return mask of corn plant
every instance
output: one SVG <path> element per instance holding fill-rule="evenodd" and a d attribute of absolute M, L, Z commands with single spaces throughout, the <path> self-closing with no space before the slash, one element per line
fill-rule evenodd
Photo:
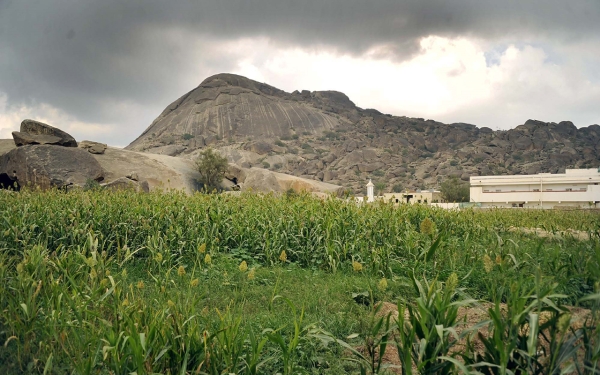
<path fill-rule="evenodd" d="M 399 302 L 398 306 L 397 335 L 396 344 L 403 374 L 412 374 L 414 369 L 420 374 L 449 374 L 454 372 L 453 362 L 442 358 L 449 355 L 452 348 L 460 338 L 456 331 L 458 312 L 458 307 L 472 305 L 475 300 L 459 298 L 458 279 L 457 274 L 452 274 L 444 285 L 436 280 L 430 282 L 424 279 L 422 283 L 413 276 L 413 285 L 418 294 L 416 301 L 416 306 Z M 408 315 L 407 321 L 404 316 Z"/>

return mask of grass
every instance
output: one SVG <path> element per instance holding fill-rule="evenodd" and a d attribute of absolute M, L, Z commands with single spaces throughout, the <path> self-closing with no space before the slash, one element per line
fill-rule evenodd
<path fill-rule="evenodd" d="M 593 212 L 574 212 L 499 210 L 483 211 L 445 211 L 420 205 L 395 207 L 382 204 L 361 206 L 334 199 L 322 201 L 304 195 L 272 196 L 185 195 L 176 193 L 91 192 L 24 191 L 19 194 L 0 194 L 3 219 L 0 225 L 0 365 L 1 373 L 83 374 L 176 373 L 296 374 L 383 373 L 394 369 L 380 361 L 387 347 L 396 348 L 403 373 L 506 373 L 551 373 L 560 369 L 582 374 L 595 372 L 600 354 L 596 316 L 572 328 L 565 305 L 579 304 L 596 310 L 600 285 L 599 215 Z M 466 343 L 464 351 L 455 352 L 456 307 L 475 303 L 474 299 L 492 302 L 496 307 L 489 309 L 488 336 L 479 337 L 468 329 L 461 339 L 488 343 L 482 350 Z M 574 229 L 591 233 L 588 242 L 566 236 L 543 240 L 526 233 L 510 231 L 512 227 L 540 227 L 552 232 Z M 395 320 L 378 313 L 377 301 L 397 301 L 399 310 L 408 314 L 408 320 Z M 554 347 L 552 362 L 540 349 Z M 538 318 L 550 314 L 550 324 Z M 499 362 L 493 366 L 481 365 L 487 361 Z"/>

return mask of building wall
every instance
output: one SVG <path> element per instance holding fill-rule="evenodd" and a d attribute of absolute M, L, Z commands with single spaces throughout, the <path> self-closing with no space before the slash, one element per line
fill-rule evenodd
<path fill-rule="evenodd" d="M 416 192 L 394 193 L 387 193 L 383 194 L 382 198 L 387 202 L 396 203 L 407 203 L 407 198 L 410 196 L 409 203 L 413 204 L 418 203 L 431 203 L 435 201 L 442 202 L 441 193 L 438 191 L 423 191 L 421 192 Z"/>
<path fill-rule="evenodd" d="M 479 176 L 471 177 L 471 184 L 470 193 L 472 202 L 481 202 L 483 207 L 510 207 L 514 206 L 528 208 L 557 208 L 561 207 L 600 208 L 600 172 L 595 169 L 585 169 L 583 170 L 567 170 L 565 174 L 547 174 L 512 176 Z"/>

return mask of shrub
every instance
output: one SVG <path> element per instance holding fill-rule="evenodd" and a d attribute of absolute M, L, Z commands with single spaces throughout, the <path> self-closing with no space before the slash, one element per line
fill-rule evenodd
<path fill-rule="evenodd" d="M 201 176 L 200 182 L 203 184 L 206 190 L 217 189 L 228 167 L 227 159 L 211 149 L 210 147 L 201 152 L 196 160 L 196 167 Z"/>
<path fill-rule="evenodd" d="M 101 189 L 101 186 L 98 181 L 91 179 L 88 178 L 85 183 L 84 187 L 82 188 L 86 191 L 95 190 L 97 190 Z"/>
<path fill-rule="evenodd" d="M 182 135 L 182 137 L 184 140 L 188 140 L 194 138 L 194 135 L 187 133 L 186 133 Z"/>
<path fill-rule="evenodd" d="M 470 188 L 468 183 L 460 180 L 456 177 L 451 177 L 442 183 L 440 189 L 443 199 L 449 202 L 470 202 Z"/>

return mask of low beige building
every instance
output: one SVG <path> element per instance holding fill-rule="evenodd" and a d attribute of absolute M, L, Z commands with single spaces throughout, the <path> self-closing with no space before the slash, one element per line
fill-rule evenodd
<path fill-rule="evenodd" d="M 441 192 L 433 189 L 428 190 L 421 190 L 411 191 L 399 193 L 386 193 L 381 197 L 384 201 L 394 203 L 408 203 L 413 204 L 418 203 L 427 204 L 434 203 L 443 202 Z"/>

